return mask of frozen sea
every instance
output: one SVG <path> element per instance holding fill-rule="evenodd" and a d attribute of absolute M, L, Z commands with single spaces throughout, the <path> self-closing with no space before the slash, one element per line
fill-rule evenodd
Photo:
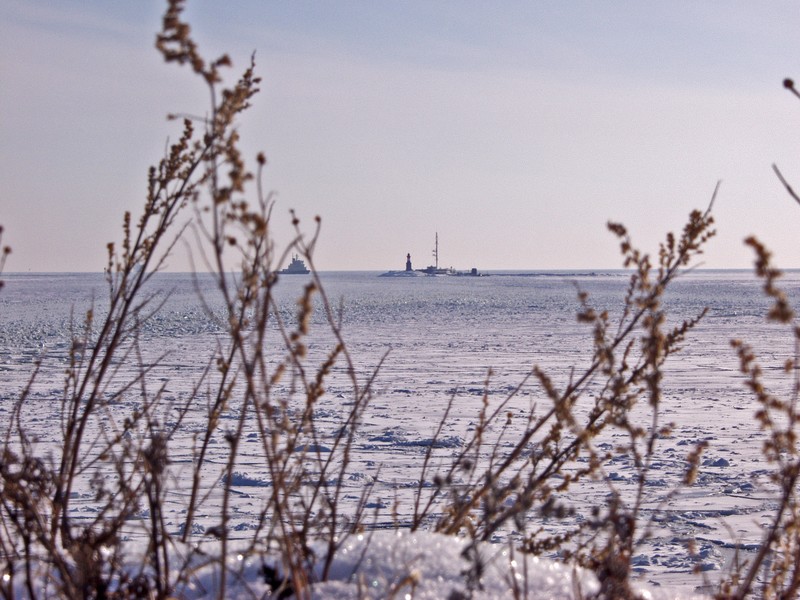
<path fill-rule="evenodd" d="M 491 401 L 500 401 L 538 364 L 560 388 L 590 361 L 591 330 L 576 320 L 578 290 L 587 291 L 593 307 L 618 314 L 629 278 L 623 271 L 492 273 L 484 277 L 381 278 L 375 272 L 331 272 L 320 275 L 328 297 L 341 311 L 344 337 L 359 373 L 364 379 L 384 360 L 374 384 L 375 393 L 358 438 L 348 486 L 354 499 L 366 484 L 373 484 L 373 504 L 386 515 L 377 525 L 389 526 L 393 509 L 401 523 L 408 514 L 424 451 L 451 396 L 456 406 L 444 432 L 446 443 L 436 451 L 443 462 L 455 453 L 475 423 L 485 388 Z M 665 305 L 669 322 L 675 324 L 708 306 L 709 312 L 669 363 L 664 384 L 663 420 L 675 423 L 674 435 L 659 444 L 646 503 L 654 534 L 640 547 L 634 561 L 643 583 L 691 592 L 717 580 L 729 568 L 736 542 L 753 551 L 775 500 L 775 491 L 767 481 L 768 467 L 760 453 L 763 437 L 753 419 L 756 403 L 744 386 L 730 339 L 739 338 L 751 343 L 759 356 L 772 392 L 786 395 L 792 386 L 780 369 L 794 351 L 789 330 L 765 321 L 766 302 L 751 271 L 695 271 L 684 274 L 667 294 Z M 11 274 L 2 276 L 6 283 L 0 295 L 0 416 L 7 414 L 38 360 L 42 365 L 24 416 L 43 453 L 58 444 L 58 402 L 72 337 L 89 306 L 102 315 L 108 290 L 101 274 Z M 165 388 L 165 401 L 176 404 L 191 393 L 193 382 L 218 349 L 221 309 L 209 280 L 185 274 L 159 274 L 155 286 L 166 303 L 144 329 L 142 340 L 144 360 L 157 364 L 153 375 Z M 246 535 L 248 520 L 259 511 L 258 494 L 269 484 L 263 462 L 246 448 L 241 461 L 234 529 Z M 319 417 L 335 423 L 347 406 L 349 388 L 344 374 L 335 372 L 319 405 Z M 700 440 L 709 442 L 697 483 L 665 501 L 682 476 L 685 456 Z M 577 486 L 569 493 L 579 519 L 607 497 L 609 482 L 597 481 Z M 308 276 L 284 276 L 276 292 L 285 317 L 290 320 Z M 313 320 L 309 344 L 310 358 L 324 357 L 333 342 L 319 310 Z M 633 465 L 623 455 L 605 469 L 617 489 L 633 488 Z M 547 402 L 543 393 L 532 383 L 525 385 L 511 405 L 522 414 L 534 402 Z M 788 272 L 780 282 L 794 302 L 800 301 L 800 272 Z M 171 456 L 176 464 L 191 463 L 190 448 L 176 448 Z M 213 510 L 199 517 L 198 527 L 214 524 Z M 571 524 L 567 522 L 544 523 L 555 531 Z M 89 497 L 74 509 L 92 511 Z M 205 305 L 198 300 L 197 289 L 203 291 Z M 698 565 L 703 575 L 691 574 Z M 130 364 L 129 379 L 137 368 Z"/>

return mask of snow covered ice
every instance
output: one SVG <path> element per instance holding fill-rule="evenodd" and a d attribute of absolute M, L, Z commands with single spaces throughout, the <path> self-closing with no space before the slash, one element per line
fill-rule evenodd
<path fill-rule="evenodd" d="M 342 299 L 345 340 L 358 369 L 366 376 L 389 351 L 376 381 L 377 393 L 361 426 L 346 487 L 354 503 L 366 484 L 374 487 L 371 508 L 377 512 L 376 530 L 351 539 L 338 555 L 330 581 L 315 586 L 316 598 L 383 597 L 403 580 L 413 598 L 442 598 L 463 584 L 462 540 L 423 532 L 412 535 L 391 528 L 408 520 L 419 480 L 419 467 L 449 398 L 454 395 L 456 408 L 433 452 L 440 463 L 454 455 L 473 431 L 485 388 L 491 400 L 507 395 L 537 363 L 559 384 L 587 362 L 592 333 L 576 321 L 575 281 L 599 309 L 619 310 L 627 278 L 622 272 L 452 278 L 385 279 L 373 273 L 332 273 L 322 275 L 329 298 Z M 647 515 L 652 533 L 638 549 L 633 561 L 641 589 L 652 598 L 690 598 L 718 580 L 730 566 L 736 544 L 752 552 L 777 498 L 761 453 L 762 437 L 753 418 L 756 405 L 743 384 L 729 339 L 738 337 L 754 345 L 778 394 L 791 388 L 778 369 L 793 351 L 790 333 L 763 320 L 767 303 L 750 273 L 695 271 L 678 280 L 666 298 L 671 323 L 696 315 L 704 305 L 711 310 L 669 364 L 664 383 L 663 420 L 676 423 L 671 437 L 660 440 L 648 490 Z M 43 364 L 22 418 L 44 454 L 59 444 L 58 403 L 73 327 L 77 328 L 90 305 L 102 314 L 105 290 L 101 275 L 10 275 L 0 296 L 0 416 L 8 415 L 36 360 Z M 164 387 L 163 421 L 170 422 L 170 408 L 189 396 L 193 382 L 216 351 L 220 327 L 198 302 L 190 275 L 164 275 L 158 277 L 159 286 L 171 293 L 162 311 L 144 327 L 142 342 L 145 361 L 152 361 L 152 374 Z M 531 598 L 567 598 L 579 588 L 585 594 L 598 584 L 593 575 L 560 563 L 555 556 L 534 559 L 508 555 L 511 530 L 483 548 L 492 558 L 483 582 L 485 598 L 501 597 L 525 570 Z M 270 483 L 255 434 L 248 434 L 234 478 L 232 537 L 245 539 Z M 633 464 L 620 454 L 606 467 L 607 481 L 587 481 L 569 490 L 574 516 L 536 523 L 556 532 L 569 528 L 605 501 L 609 483 L 624 493 L 635 486 Z M 335 372 L 315 416 L 335 430 L 348 401 L 346 377 Z M 190 443 L 170 447 L 178 487 L 174 497 L 168 495 L 163 510 L 177 530 L 181 521 L 180 476 L 191 467 Z M 696 484 L 671 496 L 684 473 L 686 454 L 702 440 L 709 443 Z M 326 355 L 332 342 L 320 318 L 315 318 L 309 345 L 310 362 Z M 288 316 L 293 314 L 304 280 L 285 278 L 277 288 Z M 540 392 L 530 384 L 515 398 L 512 412 L 523 414 Z M 73 510 L 90 516 L 93 510 L 91 493 L 76 489 Z M 192 528 L 200 534 L 217 524 L 212 510 L 198 515 Z M 793 272 L 782 283 L 792 299 L 798 299 L 800 277 Z M 187 432 L 203 430 L 200 417 L 183 425 Z M 134 410 L 137 400 L 131 395 L 118 409 Z M 366 559 L 359 560 L 365 543 L 370 542 Z M 324 439 L 314 451 L 326 452 Z M 228 424 L 219 424 L 220 441 Z M 262 585 L 254 575 L 248 586 Z"/>

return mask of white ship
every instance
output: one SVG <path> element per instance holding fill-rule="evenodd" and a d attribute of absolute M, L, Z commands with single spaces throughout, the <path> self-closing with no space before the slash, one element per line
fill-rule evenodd
<path fill-rule="evenodd" d="M 303 260 L 298 257 L 297 255 L 293 255 L 291 262 L 287 268 L 282 269 L 279 273 L 282 274 L 309 274 L 310 270 L 306 266 Z"/>

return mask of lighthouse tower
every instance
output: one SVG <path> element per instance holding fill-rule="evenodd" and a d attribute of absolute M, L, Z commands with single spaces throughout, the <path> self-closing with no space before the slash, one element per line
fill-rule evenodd
<path fill-rule="evenodd" d="M 411 256 L 409 252 L 407 255 L 406 268 L 404 269 L 408 272 L 412 271 Z"/>

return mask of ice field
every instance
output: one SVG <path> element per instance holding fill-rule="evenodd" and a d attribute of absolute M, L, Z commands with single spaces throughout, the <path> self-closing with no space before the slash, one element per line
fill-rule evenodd
<path fill-rule="evenodd" d="M 376 551 L 389 553 L 394 527 L 408 519 L 419 483 L 420 465 L 449 399 L 454 398 L 454 408 L 433 453 L 440 465 L 457 452 L 473 429 L 486 390 L 490 403 L 501 400 L 522 381 L 536 363 L 560 386 L 589 362 L 592 331 L 576 321 L 576 289 L 588 291 L 592 306 L 617 314 L 628 278 L 623 272 L 514 273 L 475 277 L 378 278 L 376 273 L 322 273 L 326 294 L 341 310 L 344 336 L 360 376 L 366 378 L 383 359 L 374 384 L 374 395 L 358 434 L 345 497 L 355 501 L 366 485 L 372 486 L 370 509 L 375 511 Z M 753 419 L 756 403 L 745 387 L 730 339 L 741 338 L 754 346 L 773 392 L 788 394 L 792 383 L 780 370 L 794 350 L 789 330 L 765 322 L 767 303 L 750 271 L 698 271 L 685 274 L 667 295 L 665 306 L 670 324 L 695 315 L 705 306 L 710 310 L 669 364 L 665 378 L 662 421 L 676 424 L 672 436 L 660 440 L 648 487 L 647 515 L 653 533 L 633 558 L 640 583 L 659 597 L 700 593 L 729 569 L 737 548 L 745 555 L 756 547 L 776 498 L 761 451 L 763 436 Z M 22 418 L 44 455 L 57 446 L 61 388 L 72 337 L 90 305 L 101 315 L 107 290 L 101 274 L 8 274 L 0 300 L 0 416 L 7 414 L 38 360 L 42 364 Z M 164 386 L 163 421 L 168 424 L 171 411 L 191 394 L 194 381 L 219 349 L 220 328 L 213 288 L 184 274 L 162 274 L 156 279 L 166 304 L 143 328 L 141 343 L 144 362 L 153 367 L 151 378 Z M 270 483 L 255 432 L 246 435 L 235 479 L 233 530 L 245 538 Z M 605 467 L 606 480 L 583 482 L 569 491 L 575 514 L 562 521 L 542 522 L 553 531 L 569 527 L 605 501 L 610 484 L 623 493 L 635 485 L 633 464 L 623 455 Z M 314 416 L 334 432 L 348 406 L 350 389 L 345 375 L 335 370 Z M 175 440 L 170 453 L 176 488 L 163 510 L 179 525 L 182 489 L 181 473 L 192 465 L 192 447 Z M 673 493 L 683 474 L 686 456 L 699 441 L 709 442 L 696 485 Z M 285 319 L 291 320 L 306 276 L 281 277 L 277 290 Z M 324 359 L 333 342 L 320 314 L 316 314 L 309 339 L 309 364 Z M 532 380 L 523 386 L 508 406 L 521 416 L 534 404 L 548 401 Z M 781 282 L 792 300 L 800 298 L 800 274 L 791 272 Z M 78 492 L 72 510 L 91 515 L 94 509 L 90 494 Z M 215 523 L 212 501 L 192 526 L 201 532 Z M 449 543 L 421 534 L 418 552 Z M 203 410 L 183 425 L 187 432 L 203 430 Z M 333 582 L 321 597 L 350 597 L 347 590 Z M 135 376 L 138 364 L 118 364 L 120 381 Z M 133 393 L 117 407 L 122 412 L 135 409 L 138 399 Z M 203 290 L 211 315 L 198 300 L 196 286 Z M 498 548 L 508 548 L 502 542 L 514 531 L 498 536 Z M 226 427 L 225 418 L 218 431 L 221 439 Z M 600 441 L 612 447 L 615 438 Z M 540 518 L 531 510 L 531 522 Z"/>

